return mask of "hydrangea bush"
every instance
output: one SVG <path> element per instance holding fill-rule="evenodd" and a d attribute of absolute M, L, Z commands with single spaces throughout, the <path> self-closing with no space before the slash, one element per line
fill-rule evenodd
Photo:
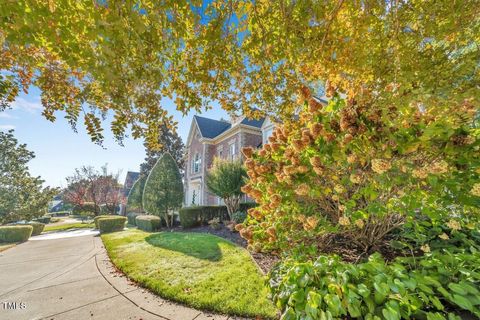
<path fill-rule="evenodd" d="M 311 95 L 307 88 L 303 89 L 298 119 L 278 125 L 267 143 L 258 151 L 248 148 L 243 149 L 249 180 L 242 190 L 254 199 L 260 206 L 249 210 L 249 219 L 237 228 L 253 250 L 270 250 L 279 251 L 299 245 L 329 246 L 332 235 L 339 236 L 356 245 L 360 252 L 374 252 L 383 246 L 392 233 L 407 222 L 426 216 L 436 221 L 450 215 L 452 224 L 462 215 L 477 215 L 480 202 L 480 136 L 478 108 L 467 99 L 458 104 L 430 106 L 427 110 L 421 102 L 402 105 L 399 101 L 388 108 L 379 107 L 364 95 L 348 95 L 344 97 L 336 93 L 335 88 L 327 86 L 328 103 L 323 103 Z"/>

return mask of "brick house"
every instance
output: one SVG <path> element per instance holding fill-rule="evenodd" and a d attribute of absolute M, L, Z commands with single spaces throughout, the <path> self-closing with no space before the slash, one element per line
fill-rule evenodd
<path fill-rule="evenodd" d="M 215 120 L 198 116 L 194 116 L 190 129 L 186 145 L 186 155 L 185 178 L 184 182 L 185 188 L 185 205 L 216 205 L 223 204 L 222 200 L 218 197 L 210 193 L 205 182 L 207 172 L 212 165 L 215 157 L 234 160 L 239 159 L 244 160 L 240 150 L 245 146 L 259 147 L 267 140 L 273 129 L 273 124 L 267 119 L 254 120 L 243 117 L 232 117 L 229 122 L 222 120 Z M 246 197 L 243 201 L 247 201 Z"/>

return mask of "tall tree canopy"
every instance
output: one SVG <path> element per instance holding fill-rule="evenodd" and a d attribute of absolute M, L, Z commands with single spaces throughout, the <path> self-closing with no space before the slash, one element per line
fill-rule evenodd
<path fill-rule="evenodd" d="M 28 166 L 28 162 L 35 157 L 34 153 L 28 150 L 25 144 L 19 144 L 17 139 L 13 136 L 13 129 L 5 133 L 0 131 L 0 223 L 9 222 L 23 219 L 27 220 L 45 214 L 49 203 L 58 192 L 58 190 L 53 188 L 48 187 L 44 188 L 42 185 L 44 181 L 39 177 L 32 177 L 29 172 Z"/>
<path fill-rule="evenodd" d="M 102 141 L 101 119 L 109 110 L 114 116 L 111 129 L 117 138 L 121 139 L 130 125 L 133 137 L 145 136 L 149 145 L 158 147 L 159 123 L 175 124 L 160 102 L 163 97 L 175 99 L 177 109 L 185 113 L 192 109 L 200 110 L 215 99 L 227 110 L 248 109 L 255 106 L 265 111 L 289 115 L 297 109 L 295 92 L 304 86 L 315 88 L 325 86 L 327 94 L 339 91 L 363 103 L 387 107 L 394 104 L 409 114 L 418 108 L 446 110 L 460 106 L 466 101 L 478 105 L 480 21 L 477 0 L 382 1 L 268 1 L 264 0 L 164 1 L 119 2 L 115 1 L 35 1 L 7 1 L 0 7 L 0 65 L 3 73 L 0 79 L 0 99 L 4 107 L 20 91 L 35 85 L 41 89 L 45 118 L 54 121 L 56 111 L 62 110 L 73 126 L 82 118 L 93 140 Z"/>
<path fill-rule="evenodd" d="M 160 132 L 158 144 L 158 148 L 152 148 L 148 143 L 144 143 L 146 151 L 146 155 L 145 162 L 141 164 L 140 169 L 140 174 L 146 177 L 160 157 L 166 152 L 167 152 L 172 156 L 176 163 L 180 171 L 183 172 L 185 159 L 184 158 L 184 145 L 182 141 L 177 132 L 168 127 L 165 123 L 160 126 Z"/>

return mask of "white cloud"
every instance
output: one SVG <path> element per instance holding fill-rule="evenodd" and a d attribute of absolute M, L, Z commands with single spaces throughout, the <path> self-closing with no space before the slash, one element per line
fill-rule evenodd
<path fill-rule="evenodd" d="M 5 112 L 0 112 L 0 119 L 16 119 L 17 117 L 11 115 Z"/>
<path fill-rule="evenodd" d="M 13 125 L 0 125 L 0 130 L 3 131 L 7 131 L 13 129 L 15 129 L 15 126 Z"/>
<path fill-rule="evenodd" d="M 40 101 L 29 101 L 21 97 L 18 97 L 12 104 L 12 108 L 15 109 L 21 109 L 29 112 L 34 113 L 39 110 L 42 110 L 42 106 Z"/>

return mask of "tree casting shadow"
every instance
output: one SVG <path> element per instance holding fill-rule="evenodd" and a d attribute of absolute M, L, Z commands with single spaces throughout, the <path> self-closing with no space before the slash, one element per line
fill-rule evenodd
<path fill-rule="evenodd" d="M 220 261 L 222 258 L 222 253 L 218 243 L 223 241 L 219 238 L 202 234 L 167 232 L 153 234 L 145 238 L 146 242 L 153 246 L 182 253 L 186 255 L 200 259 L 212 261 Z"/>

